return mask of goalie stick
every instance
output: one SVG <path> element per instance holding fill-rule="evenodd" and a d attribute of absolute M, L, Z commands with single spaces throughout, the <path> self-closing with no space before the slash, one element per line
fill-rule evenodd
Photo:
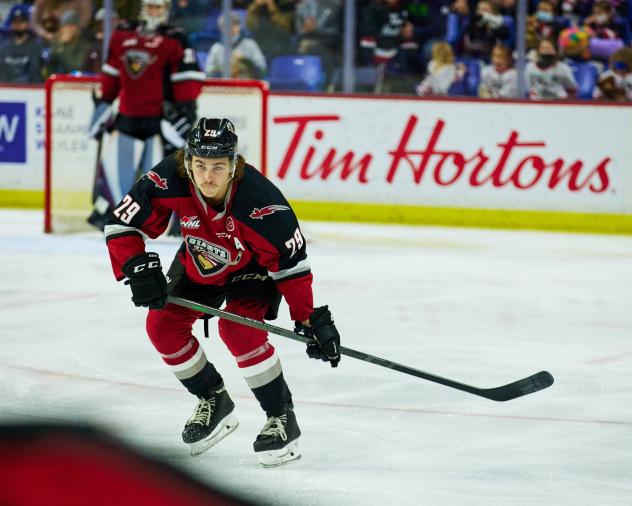
<path fill-rule="evenodd" d="M 340 346 L 340 354 L 400 372 L 495 401 L 507 401 L 533 393 L 551 386 L 555 380 L 548 371 L 542 371 L 520 380 L 496 388 L 479 388 L 435 375 L 382 358 L 349 348 Z M 307 344 L 312 340 L 301 334 L 283 328 L 214 308 L 192 301 L 169 295 L 168 302 L 190 309 L 238 323 L 250 327 L 268 332 Z"/>

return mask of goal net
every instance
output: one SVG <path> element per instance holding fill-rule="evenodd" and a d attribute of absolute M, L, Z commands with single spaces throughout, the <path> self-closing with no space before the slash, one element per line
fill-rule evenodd
<path fill-rule="evenodd" d="M 98 84 L 98 78 L 55 75 L 46 82 L 46 143 L 45 166 L 45 232 L 64 233 L 81 231 L 91 229 L 86 220 L 92 211 L 92 189 L 97 162 L 98 143 L 87 135 L 94 106 L 92 94 Z M 265 173 L 266 159 L 267 84 L 260 81 L 211 79 L 205 81 L 198 102 L 198 117 L 228 117 L 235 125 L 239 139 L 238 149 L 248 162 Z"/>

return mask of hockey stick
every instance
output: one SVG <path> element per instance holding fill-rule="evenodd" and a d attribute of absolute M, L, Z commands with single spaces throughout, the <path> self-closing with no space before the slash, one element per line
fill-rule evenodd
<path fill-rule="evenodd" d="M 341 346 L 340 354 L 348 356 L 407 374 L 495 401 L 507 401 L 542 390 L 552 385 L 554 381 L 553 377 L 548 371 L 542 371 L 528 377 L 500 387 L 483 389 L 438 376 L 382 358 Z M 307 344 L 311 341 L 308 337 L 286 329 L 214 308 L 192 301 L 173 296 L 168 296 L 168 302 L 190 309 L 229 320 L 243 325 L 275 334 Z"/>

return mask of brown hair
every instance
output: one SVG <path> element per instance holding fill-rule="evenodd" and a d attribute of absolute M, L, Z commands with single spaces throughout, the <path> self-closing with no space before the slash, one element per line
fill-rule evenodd
<path fill-rule="evenodd" d="M 177 164 L 177 174 L 185 179 L 189 179 L 185 165 L 184 160 L 185 154 L 183 149 L 178 149 L 174 154 L 175 159 Z M 242 155 L 237 154 L 237 165 L 234 176 L 233 180 L 238 181 L 242 178 L 244 174 L 244 170 L 246 162 Z"/>
<path fill-rule="evenodd" d="M 497 44 L 493 46 L 492 51 L 496 51 L 500 52 L 507 62 L 510 67 L 512 66 L 513 62 L 513 60 L 512 51 L 510 47 L 500 44 Z"/>

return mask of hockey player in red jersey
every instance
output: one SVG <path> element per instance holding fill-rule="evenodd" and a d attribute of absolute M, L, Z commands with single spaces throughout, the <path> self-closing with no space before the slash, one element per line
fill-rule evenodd
<path fill-rule="evenodd" d="M 237 427 L 233 403 L 224 387 L 221 375 L 207 359 L 198 341 L 192 334 L 192 325 L 203 314 L 167 302 L 168 293 L 218 308 L 226 301 L 226 311 L 257 320 L 275 319 L 283 295 L 298 329 L 313 339 L 306 349 L 309 357 L 329 361 L 334 368 L 340 360 L 340 337 L 327 306 L 313 308 L 312 277 L 306 251 L 306 245 L 294 212 L 279 190 L 236 152 L 237 136 L 229 119 L 201 119 L 191 130 L 184 148 L 167 157 L 138 181 L 115 208 L 104 231 L 115 275 L 118 280 L 127 278 L 135 305 L 149 308 L 146 327 L 150 339 L 162 358 L 190 393 L 198 397 L 198 403 L 182 434 L 184 442 L 190 444 L 192 455 L 201 454 Z M 220 337 L 235 358 L 239 369 L 267 416 L 267 421 L 253 444 L 262 466 L 276 466 L 300 457 L 298 442 L 300 434 L 289 389 L 284 378 L 279 358 L 266 333 L 222 319 L 218 324 Z M 165 231 L 172 211 L 179 217 L 183 242 L 165 278 L 158 254 L 145 251 L 144 237 L 156 238 Z"/>
<path fill-rule="evenodd" d="M 103 228 L 105 217 L 112 206 L 122 198 L 139 176 L 153 166 L 167 154 L 184 145 L 184 140 L 196 117 L 196 102 L 205 75 L 199 69 L 195 53 L 189 46 L 185 33 L 166 24 L 170 4 L 168 0 L 142 0 L 141 23 L 122 22 L 111 36 L 107 60 L 102 67 L 101 82 L 101 96 L 96 105 L 90 132 L 95 137 L 103 136 L 100 145 L 100 162 L 93 193 L 94 211 L 88 221 L 99 228 Z M 112 124 L 112 103 L 119 98 L 118 113 Z"/>

